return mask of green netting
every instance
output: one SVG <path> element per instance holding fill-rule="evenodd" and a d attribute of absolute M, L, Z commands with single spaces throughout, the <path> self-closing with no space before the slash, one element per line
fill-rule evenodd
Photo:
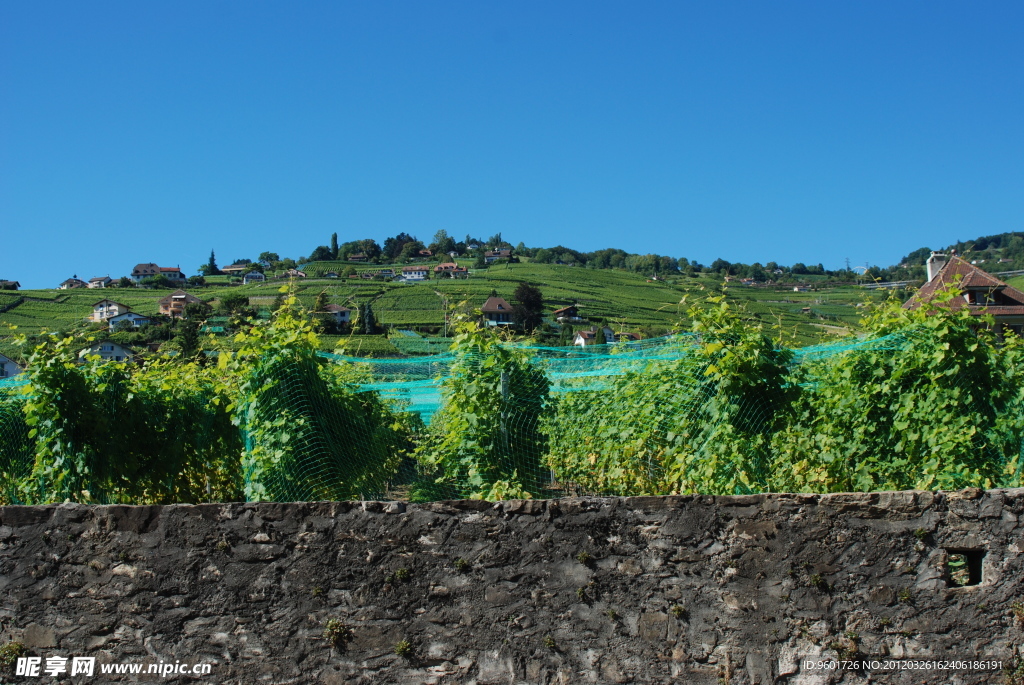
<path fill-rule="evenodd" d="M 293 329 L 256 328 L 232 360 L 218 368 L 167 363 L 142 369 L 94 361 L 81 365 L 52 353 L 67 363 L 35 366 L 25 379 L 0 382 L 0 496 L 10 502 L 79 500 L 120 502 L 246 499 L 283 501 L 364 498 L 432 499 L 535 497 L 593 494 L 745 493 L 771 491 L 831 491 L 1019 485 L 1024 420 L 1024 347 L 1013 340 L 998 346 L 965 321 L 949 320 L 917 324 L 869 339 L 790 350 L 779 347 L 760 332 L 735 326 L 636 342 L 580 347 L 542 347 L 502 342 L 486 331 L 464 329 L 445 354 L 397 359 L 371 359 L 318 352 L 316 339 L 298 322 Z"/>

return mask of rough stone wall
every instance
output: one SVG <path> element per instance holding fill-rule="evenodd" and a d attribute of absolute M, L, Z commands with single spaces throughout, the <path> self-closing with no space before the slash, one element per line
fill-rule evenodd
<path fill-rule="evenodd" d="M 0 642 L 19 641 L 37 655 L 95 656 L 99 662 L 211 662 L 213 672 L 202 681 L 222 683 L 791 683 L 996 683 L 1006 676 L 996 672 L 957 675 L 943 672 L 825 674 L 802 669 L 799 657 L 817 655 L 1011 657 L 1022 642 L 1024 559 L 1024 491 L 909 492 L 831 495 L 771 495 L 728 497 L 598 498 L 492 503 L 469 501 L 414 505 L 372 502 L 133 506 L 0 507 Z M 951 588 L 946 567 L 949 549 L 983 553 L 980 585 Z M 121 682 L 154 680 L 146 675 L 64 679 L 60 682 Z M 6 666 L 1 682 L 42 682 L 47 679 L 14 677 Z M 162 682 L 194 682 L 191 676 L 170 676 Z"/>

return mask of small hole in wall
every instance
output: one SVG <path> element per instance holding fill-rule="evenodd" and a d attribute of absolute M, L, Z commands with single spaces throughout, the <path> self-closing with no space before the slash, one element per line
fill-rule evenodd
<path fill-rule="evenodd" d="M 985 550 L 948 549 L 946 563 L 946 580 L 949 587 L 964 587 L 978 585 L 982 582 L 982 569 Z"/>

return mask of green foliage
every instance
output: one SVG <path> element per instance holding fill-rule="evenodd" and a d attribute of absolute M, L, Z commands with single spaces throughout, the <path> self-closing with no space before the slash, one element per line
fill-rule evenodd
<path fill-rule="evenodd" d="M 239 482 L 236 459 L 230 457 L 240 448 L 239 437 L 223 407 L 228 403 L 221 384 L 206 370 L 194 364 L 179 365 L 157 360 L 138 368 L 127 363 L 105 362 L 92 355 L 81 361 L 76 353 L 87 341 L 74 337 L 53 336 L 48 336 L 31 354 L 26 373 L 29 383 L 23 408 L 29 438 L 35 442 L 35 459 L 29 474 L 15 480 L 20 500 L 27 503 L 74 501 L 109 503 L 151 503 L 192 502 L 237 498 Z"/>
<path fill-rule="evenodd" d="M 804 389 L 793 406 L 793 421 L 773 438 L 775 489 L 821 492 L 1009 486 L 1019 484 L 1024 382 L 1024 350 L 1019 339 L 1012 336 L 998 348 L 991 332 L 965 310 L 950 309 L 951 291 L 934 303 L 934 310 L 904 310 L 894 300 L 881 308 L 866 322 L 884 344 L 834 355 L 802 365 L 793 378 Z"/>
<path fill-rule="evenodd" d="M 246 448 L 242 459 L 246 498 L 251 501 L 335 500 L 382 497 L 409 444 L 410 420 L 394 413 L 375 393 L 357 393 L 358 373 L 350 365 L 328 364 L 318 353 L 319 341 L 305 312 L 297 308 L 293 294 L 271 322 L 259 322 L 234 338 L 238 349 L 233 355 L 222 354 L 222 364 L 237 381 L 234 420 L 246 433 Z"/>
<path fill-rule="evenodd" d="M 443 388 L 444 403 L 416 451 L 417 460 L 434 476 L 434 486 L 443 485 L 452 496 L 489 499 L 529 498 L 540 495 L 543 489 L 541 459 L 546 447 L 546 439 L 541 430 L 541 420 L 547 411 L 549 383 L 543 371 L 533 365 L 528 352 L 502 345 L 493 332 L 479 327 L 470 320 L 458 323 L 452 347 L 455 358 Z"/>

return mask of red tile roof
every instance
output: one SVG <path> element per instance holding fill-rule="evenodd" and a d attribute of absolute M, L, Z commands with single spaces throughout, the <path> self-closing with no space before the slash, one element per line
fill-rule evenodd
<path fill-rule="evenodd" d="M 1024 315 L 1024 293 L 1012 287 L 990 274 L 956 256 L 952 256 L 933 278 L 919 289 L 917 293 L 902 306 L 906 309 L 915 309 L 932 300 L 939 292 L 948 288 L 955 288 L 961 292 L 968 291 L 985 291 L 992 294 L 994 301 L 989 306 L 970 304 L 964 298 L 954 298 L 948 305 L 954 309 L 968 307 L 972 314 L 989 313 L 995 315 Z"/>

